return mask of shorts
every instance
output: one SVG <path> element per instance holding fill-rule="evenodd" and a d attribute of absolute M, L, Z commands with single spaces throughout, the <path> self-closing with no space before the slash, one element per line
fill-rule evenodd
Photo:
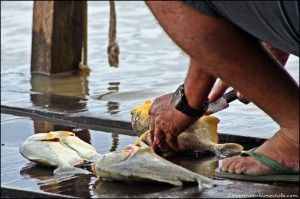
<path fill-rule="evenodd" d="M 285 52 L 299 56 L 299 1 L 184 1 L 185 3 L 204 14 L 215 17 L 221 17 L 234 24 L 246 32 L 259 40 L 278 48 Z"/>

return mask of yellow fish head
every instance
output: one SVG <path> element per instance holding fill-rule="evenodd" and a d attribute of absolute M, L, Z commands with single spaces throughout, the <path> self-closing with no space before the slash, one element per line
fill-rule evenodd
<path fill-rule="evenodd" d="M 147 100 L 144 104 L 140 105 L 137 106 L 132 109 L 131 114 L 132 115 L 131 120 L 132 126 L 135 132 L 139 135 L 143 134 L 143 133 L 149 129 L 150 117 L 149 112 L 151 108 L 152 102 L 149 100 Z"/>

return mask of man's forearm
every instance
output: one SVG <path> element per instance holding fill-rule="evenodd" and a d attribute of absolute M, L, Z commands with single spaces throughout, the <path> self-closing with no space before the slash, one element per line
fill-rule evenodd
<path fill-rule="evenodd" d="M 187 76 L 185 80 L 184 87 L 185 94 L 187 98 L 188 104 L 192 107 L 196 109 L 198 109 L 202 108 L 203 103 L 205 102 L 212 87 L 215 81 L 215 77 L 204 71 L 203 70 L 198 63 L 191 59 L 189 70 Z"/>
<path fill-rule="evenodd" d="M 290 54 L 282 51 L 282 50 L 279 49 L 273 46 L 266 43 L 262 42 L 263 47 L 266 49 L 275 60 L 276 61 L 282 66 L 284 67 L 288 59 Z"/>

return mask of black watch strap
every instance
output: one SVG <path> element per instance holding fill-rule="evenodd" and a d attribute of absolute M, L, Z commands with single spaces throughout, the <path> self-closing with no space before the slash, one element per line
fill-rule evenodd
<path fill-rule="evenodd" d="M 197 110 L 189 106 L 189 105 L 187 101 L 186 96 L 183 96 L 182 101 L 180 101 L 184 103 L 179 103 L 176 108 L 176 109 L 185 114 L 192 117 L 199 117 L 203 116 L 203 115 L 205 111 L 203 110 Z"/>
<path fill-rule="evenodd" d="M 173 95 L 172 102 L 172 103 L 178 111 L 179 111 L 189 116 L 194 117 L 202 117 L 205 111 L 202 107 L 202 110 L 197 110 L 189 106 L 187 99 L 184 93 L 184 88 L 183 90 L 184 85 L 181 85 Z M 206 102 L 205 102 L 203 107 L 205 106 Z"/>

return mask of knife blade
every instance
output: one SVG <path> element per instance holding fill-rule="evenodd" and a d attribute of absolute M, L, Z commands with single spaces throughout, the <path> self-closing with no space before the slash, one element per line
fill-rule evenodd
<path fill-rule="evenodd" d="M 206 113 L 204 114 L 209 115 L 225 109 L 229 107 L 229 103 L 237 99 L 238 99 L 237 94 L 238 93 L 234 90 L 231 90 L 215 101 L 210 103 L 206 106 L 205 106 L 204 110 L 206 110 Z"/>

